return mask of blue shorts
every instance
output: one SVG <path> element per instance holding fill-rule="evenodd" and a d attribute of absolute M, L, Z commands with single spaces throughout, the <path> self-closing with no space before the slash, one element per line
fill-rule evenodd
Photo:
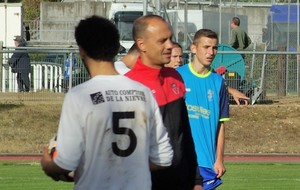
<path fill-rule="evenodd" d="M 203 190 L 212 190 L 216 188 L 220 185 L 222 184 L 222 180 L 220 178 L 216 178 L 217 176 L 217 175 L 213 169 L 209 168 L 201 167 L 199 165 L 200 174 L 203 178 Z"/>

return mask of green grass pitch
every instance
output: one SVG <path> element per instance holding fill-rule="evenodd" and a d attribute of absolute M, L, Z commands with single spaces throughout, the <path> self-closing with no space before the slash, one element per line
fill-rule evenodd
<path fill-rule="evenodd" d="M 73 189 L 73 183 L 59 182 L 54 181 L 50 178 L 44 174 L 41 167 L 39 162 L 9 161 L 10 162 L 4 161 L 0 161 L 0 189 L 3 190 L 68 190 Z"/>
<path fill-rule="evenodd" d="M 227 170 L 226 175 L 222 178 L 223 184 L 217 190 L 281 190 L 285 189 L 292 190 L 296 190 L 300 189 L 300 163 L 261 163 L 243 162 L 241 163 L 225 163 Z"/>
<path fill-rule="evenodd" d="M 238 163 L 228 162 L 225 164 L 227 171 L 225 175 L 222 179 L 223 183 L 217 190 L 281 190 L 283 189 L 296 190 L 300 188 L 300 163 L 263 163 L 241 162 Z M 73 189 L 73 183 L 59 182 L 55 182 L 44 174 L 39 163 L 40 162 L 10 161 L 0 161 L 0 189 L 3 190 L 68 190 Z"/>

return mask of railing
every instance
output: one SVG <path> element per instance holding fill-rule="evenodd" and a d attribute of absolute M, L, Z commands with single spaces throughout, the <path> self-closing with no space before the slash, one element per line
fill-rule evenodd
<path fill-rule="evenodd" d="M 269 103 L 278 98 L 296 96 L 297 98 L 300 94 L 300 52 L 270 51 L 239 51 L 241 52 L 233 51 L 218 51 L 218 55 L 234 55 L 245 54 L 245 59 L 237 60 L 232 60 L 232 62 L 228 68 L 227 73 L 223 75 L 228 85 L 241 91 L 251 98 L 250 104 L 261 103 Z M 190 61 L 191 56 L 190 52 L 186 52 L 188 58 L 186 58 L 186 63 Z M 223 66 L 228 63 L 223 62 Z"/>
<path fill-rule="evenodd" d="M 14 52 L 26 52 L 29 54 L 31 66 L 31 73 L 29 74 L 30 82 L 30 93 L 23 93 L 27 100 L 44 99 L 44 98 L 51 99 L 51 98 L 56 99 L 68 91 L 68 89 L 85 81 L 89 78 L 82 63 L 77 50 L 78 48 L 45 47 L 27 47 L 15 49 L 14 47 L 7 47 L 2 50 L 0 49 L 0 70 L 1 79 L 0 83 L 1 89 L 1 98 L 4 94 L 8 94 L 5 98 L 9 96 L 13 96 L 18 99 L 21 96 L 15 96 L 12 94 L 20 94 L 18 91 L 17 74 L 12 72 L 11 68 L 8 64 L 8 60 Z"/>
<path fill-rule="evenodd" d="M 28 74 L 31 82 L 31 91 L 33 92 L 37 92 L 45 89 L 50 91 L 57 92 L 63 92 L 62 83 L 63 78 L 62 74 L 63 66 L 58 64 L 53 63 L 41 62 L 37 62 L 39 63 L 32 62 L 31 65 L 32 69 L 32 73 Z M 3 66 L 2 73 L 2 92 L 18 92 L 17 79 L 16 81 L 17 75 L 16 73 L 12 73 L 11 69 L 8 65 L 4 64 Z"/>

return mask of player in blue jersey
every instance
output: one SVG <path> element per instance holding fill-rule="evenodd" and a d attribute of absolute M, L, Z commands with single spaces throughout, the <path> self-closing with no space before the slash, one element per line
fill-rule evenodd
<path fill-rule="evenodd" d="M 214 189 L 219 186 L 222 182 L 220 178 L 226 171 L 223 163 L 224 157 L 225 128 L 224 121 L 229 121 L 229 108 L 228 95 L 223 78 L 210 67 L 217 52 L 218 38 L 216 33 L 207 29 L 202 29 L 196 32 L 193 42 L 191 46 L 191 51 L 194 55 L 194 59 L 190 63 L 176 69 L 181 75 L 184 81 L 186 88 L 186 92 L 185 99 L 189 117 L 190 124 L 196 150 L 199 171 L 203 178 L 203 190 Z"/>

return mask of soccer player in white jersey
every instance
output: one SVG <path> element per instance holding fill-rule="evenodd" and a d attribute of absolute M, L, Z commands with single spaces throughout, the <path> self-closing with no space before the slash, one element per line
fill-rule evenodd
<path fill-rule="evenodd" d="M 95 16 L 80 21 L 75 30 L 75 37 L 79 47 L 80 55 L 90 75 L 91 79 L 71 89 L 66 95 L 63 105 L 58 131 L 56 150 L 59 154 L 52 160 L 48 153 L 47 147 L 45 147 L 41 165 L 46 174 L 56 180 L 58 175 L 65 174 L 75 170 L 74 182 L 74 189 L 90 190 L 114 190 L 118 189 L 127 190 L 151 190 L 151 184 L 150 169 L 160 169 L 171 165 L 173 153 L 166 130 L 163 124 L 159 109 L 155 99 L 150 90 L 141 84 L 117 73 L 113 65 L 113 60 L 119 49 L 119 34 L 114 25 L 107 19 Z"/>

